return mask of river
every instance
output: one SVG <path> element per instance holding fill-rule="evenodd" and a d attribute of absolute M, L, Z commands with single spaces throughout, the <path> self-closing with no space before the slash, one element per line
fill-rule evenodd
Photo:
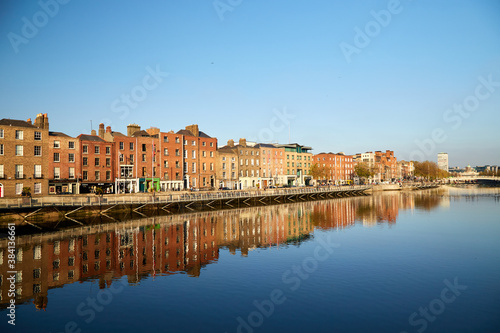
<path fill-rule="evenodd" d="M 16 236 L 15 268 L 8 268 L 9 251 L 5 231 L 0 241 L 0 272 L 1 276 L 0 331 L 7 332 L 139 332 L 150 330 L 180 332 L 500 332 L 500 188 L 445 188 L 440 189 L 406 192 L 387 192 L 366 196 L 241 209 L 139 218 L 104 224 L 89 222 L 83 226 L 64 223 L 46 228 L 41 232 L 35 229 Z M 10 313 L 15 313 L 15 326 L 8 323 Z M 15 312 L 7 307 L 15 298 Z M 14 277 L 11 293 L 10 275 Z"/>

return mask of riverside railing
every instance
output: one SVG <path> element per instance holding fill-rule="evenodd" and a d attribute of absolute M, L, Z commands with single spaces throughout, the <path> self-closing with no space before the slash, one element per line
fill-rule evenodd
<path fill-rule="evenodd" d="M 53 206 L 62 207 L 67 206 L 71 207 L 82 206 L 104 206 L 135 204 L 164 204 L 182 202 L 248 198 L 272 196 L 285 196 L 307 194 L 359 191 L 371 188 L 371 186 L 358 185 L 350 186 L 313 187 L 282 189 L 225 191 L 201 193 L 185 192 L 169 194 L 168 192 L 163 192 L 152 194 L 115 194 L 99 196 L 95 195 L 61 196 L 28 197 L 14 198 L 4 198 L 0 199 L 0 209 L 38 207 L 44 207 Z"/>

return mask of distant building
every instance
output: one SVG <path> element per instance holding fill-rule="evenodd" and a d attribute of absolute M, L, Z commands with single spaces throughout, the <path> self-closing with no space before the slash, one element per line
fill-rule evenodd
<path fill-rule="evenodd" d="M 438 153 L 437 157 L 438 161 L 438 168 L 445 171 L 448 171 L 449 167 L 448 162 L 448 154 L 446 153 Z"/>

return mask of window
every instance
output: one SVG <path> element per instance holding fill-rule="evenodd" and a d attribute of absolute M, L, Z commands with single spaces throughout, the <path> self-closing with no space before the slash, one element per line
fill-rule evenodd
<path fill-rule="evenodd" d="M 147 173 L 146 168 L 147 167 L 142 167 L 142 176 L 145 177 Z"/>
<path fill-rule="evenodd" d="M 196 142 L 194 141 L 192 141 L 192 146 L 196 146 Z"/>
<path fill-rule="evenodd" d="M 134 150 L 134 144 L 135 143 L 131 142 L 129 144 L 129 150 Z"/>
<path fill-rule="evenodd" d="M 38 141 L 42 140 L 42 136 L 41 132 L 35 131 L 34 134 L 34 140 Z"/>
<path fill-rule="evenodd" d="M 188 150 L 184 150 L 184 158 L 188 158 Z"/>
<path fill-rule="evenodd" d="M 100 154 L 100 147 L 99 146 L 95 146 L 94 149 L 95 154 Z"/>
<path fill-rule="evenodd" d="M 202 157 L 206 157 L 206 151 L 202 151 Z"/>
<path fill-rule="evenodd" d="M 84 154 L 88 153 L 88 145 L 83 145 L 82 148 L 82 153 L 86 153 Z"/>
<path fill-rule="evenodd" d="M 34 183 L 34 194 L 41 194 L 41 183 Z"/>
<path fill-rule="evenodd" d="M 164 156 L 168 156 L 169 155 L 168 150 L 168 148 L 164 148 Z"/>
<path fill-rule="evenodd" d="M 129 162 L 132 163 L 134 162 L 134 155 L 132 154 L 130 154 L 129 158 Z"/>
<path fill-rule="evenodd" d="M 41 146 L 34 146 L 34 156 L 41 156 L 42 154 Z"/>
<path fill-rule="evenodd" d="M 42 166 L 40 165 L 34 165 L 34 178 L 41 178 L 42 176 Z"/>
<path fill-rule="evenodd" d="M 164 160 L 164 167 L 167 168 L 169 167 L 168 160 Z"/>
<path fill-rule="evenodd" d="M 21 130 L 16 130 L 15 135 L 15 139 L 18 140 L 23 140 L 23 131 Z"/>
<path fill-rule="evenodd" d="M 93 165 L 98 166 L 100 165 L 100 159 L 99 158 L 95 158 L 95 164 Z"/>
<path fill-rule="evenodd" d="M 206 142 L 204 142 L 206 141 L 202 142 L 202 146 L 206 146 Z"/>
<path fill-rule="evenodd" d="M 180 151 L 181 150 L 177 149 L 175 151 L 175 156 L 180 156 Z M 3 144 L 2 146 L 2 155 L 3 153 Z"/>
<path fill-rule="evenodd" d="M 196 157 L 196 152 L 194 149 L 192 152 L 192 158 L 195 159 Z"/>
<path fill-rule="evenodd" d="M 0 165 L 0 178 L 4 178 L 4 165 L 2 165 L 4 164 Z"/>
<path fill-rule="evenodd" d="M 106 171 L 106 180 L 110 180 L 111 178 L 111 173 L 108 169 L 108 171 Z"/>
<path fill-rule="evenodd" d="M 192 173 L 196 173 L 196 163 L 192 163 Z"/>
<path fill-rule="evenodd" d="M 110 158 L 106 158 L 106 166 L 109 167 L 111 163 L 111 159 Z"/>
<path fill-rule="evenodd" d="M 83 157 L 83 166 L 88 166 L 88 158 L 87 157 Z"/>
<path fill-rule="evenodd" d="M 23 156 L 23 146 L 21 145 L 16 145 L 16 154 L 14 155 L 19 156 Z"/>
<path fill-rule="evenodd" d="M 206 171 L 206 163 L 203 163 L 202 166 L 203 171 Z M 224 170 L 225 168 L 225 162 L 224 164 Z"/>
<path fill-rule="evenodd" d="M 60 153 L 54 153 L 53 156 L 53 161 L 56 162 L 60 162 Z"/>
<path fill-rule="evenodd" d="M 75 142 L 73 141 L 69 141 L 68 144 L 68 148 L 71 149 L 75 149 Z"/>
<path fill-rule="evenodd" d="M 142 162 L 146 162 L 146 154 L 142 154 Z"/>
<path fill-rule="evenodd" d="M 4 130 L 2 129 L 0 129 L 0 138 L 4 138 Z"/>
<path fill-rule="evenodd" d="M 19 179 L 22 178 L 24 178 L 23 169 L 23 165 L 15 165 L 15 177 Z"/>
<path fill-rule="evenodd" d="M 119 162 L 123 162 L 124 161 L 124 157 L 123 154 L 119 154 Z"/>
<path fill-rule="evenodd" d="M 20 195 L 22 193 L 23 185 L 22 183 L 16 183 L 15 187 L 15 191 L 16 195 Z"/>
<path fill-rule="evenodd" d="M 145 152 L 147 151 L 147 145 L 146 144 L 142 144 L 142 151 Z"/>
<path fill-rule="evenodd" d="M 213 142 L 210 142 L 210 147 L 213 147 Z"/>
<path fill-rule="evenodd" d="M 109 146 L 107 146 L 105 147 L 106 155 L 110 155 L 111 153 L 111 147 Z"/>
<path fill-rule="evenodd" d="M 60 179 L 60 169 L 59 167 L 55 167 L 54 170 L 54 179 Z"/>
<path fill-rule="evenodd" d="M 60 141 L 54 141 L 53 146 L 53 148 L 60 148 Z"/>
<path fill-rule="evenodd" d="M 214 164 L 212 163 L 210 163 L 210 171 L 213 171 L 214 169 Z"/>
<path fill-rule="evenodd" d="M 168 137 L 169 136 L 164 136 L 163 138 L 163 142 L 165 142 L 165 143 L 169 142 Z"/>
<path fill-rule="evenodd" d="M 213 157 L 214 155 L 212 150 L 210 153 L 210 157 Z"/>
<path fill-rule="evenodd" d="M 4 155 L 4 145 L 2 144 L 0 144 L 0 155 Z"/>
<path fill-rule="evenodd" d="M 180 138 L 178 137 L 175 138 L 175 143 L 180 143 Z"/>
<path fill-rule="evenodd" d="M 88 180 L 88 171 L 83 171 L 83 180 Z"/>
<path fill-rule="evenodd" d="M 184 145 L 187 145 L 188 143 L 188 141 L 186 140 L 184 140 Z"/>
<path fill-rule="evenodd" d="M 41 245 L 35 245 L 33 251 L 33 259 L 38 260 L 42 259 L 41 258 Z"/>
<path fill-rule="evenodd" d="M 122 150 L 124 149 L 124 142 L 119 142 L 119 149 Z"/>
<path fill-rule="evenodd" d="M 70 179 L 74 179 L 75 177 L 75 169 L 74 167 L 70 167 L 69 170 L 69 177 Z"/>
<path fill-rule="evenodd" d="M 95 180 L 100 180 L 100 171 L 95 171 Z"/>
<path fill-rule="evenodd" d="M 75 157 L 74 153 L 69 153 L 68 156 L 68 162 L 72 163 L 75 162 Z"/>

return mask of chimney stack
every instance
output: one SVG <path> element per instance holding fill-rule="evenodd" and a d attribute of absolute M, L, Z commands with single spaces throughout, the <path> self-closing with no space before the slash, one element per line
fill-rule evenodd
<path fill-rule="evenodd" d="M 127 136 L 130 137 L 136 132 L 141 130 L 139 129 L 141 129 L 139 125 L 135 124 L 129 124 L 127 127 Z"/>
<path fill-rule="evenodd" d="M 230 147 L 234 147 L 234 140 L 230 139 L 229 141 L 228 139 L 227 145 Z"/>
<path fill-rule="evenodd" d="M 104 126 L 103 122 L 102 124 L 101 122 L 99 125 L 99 131 L 98 133 L 99 137 L 103 138 L 104 136 L 105 131 Z"/>
<path fill-rule="evenodd" d="M 27 123 L 32 124 L 31 118 L 28 118 L 27 121 Z"/>
<path fill-rule="evenodd" d="M 91 135 L 96 136 L 96 130 L 91 130 Z"/>
<path fill-rule="evenodd" d="M 240 145 L 244 147 L 248 146 L 246 144 L 246 139 L 244 138 L 240 138 L 239 141 L 239 145 Z"/>
<path fill-rule="evenodd" d="M 111 133 L 112 131 L 111 130 L 111 126 L 107 126 L 106 129 L 106 133 Z"/>
<path fill-rule="evenodd" d="M 186 128 L 185 129 L 191 132 L 194 136 L 199 137 L 199 129 L 197 124 L 193 124 L 193 125 L 186 126 Z"/>

